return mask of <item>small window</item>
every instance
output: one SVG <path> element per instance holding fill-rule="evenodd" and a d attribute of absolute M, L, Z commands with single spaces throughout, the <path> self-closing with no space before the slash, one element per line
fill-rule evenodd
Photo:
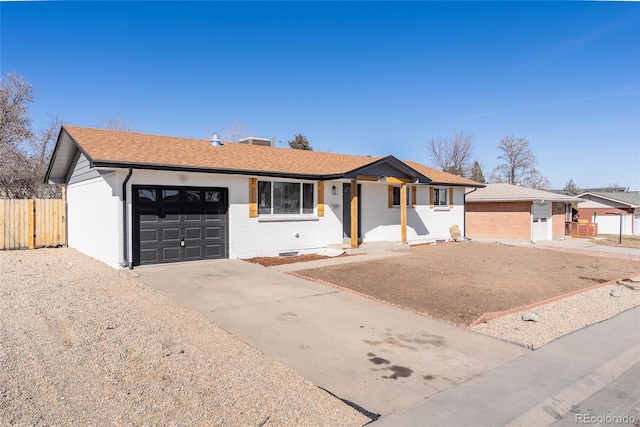
<path fill-rule="evenodd" d="M 220 200 L 220 193 L 219 191 L 211 190 L 206 190 L 205 193 L 205 201 L 208 202 L 219 202 Z"/>
<path fill-rule="evenodd" d="M 258 214 L 271 214 L 271 182 L 259 181 L 258 184 Z"/>
<path fill-rule="evenodd" d="M 400 195 L 401 187 L 393 187 L 393 206 L 400 206 Z M 409 188 L 410 187 L 406 186 L 406 205 L 409 206 L 410 202 L 409 192 Z"/>
<path fill-rule="evenodd" d="M 157 201 L 156 196 L 156 190 L 154 189 L 138 189 L 138 200 L 141 202 L 153 202 Z"/>
<path fill-rule="evenodd" d="M 201 194 L 199 190 L 185 190 L 184 193 L 186 202 L 200 202 L 201 198 Z"/>
<path fill-rule="evenodd" d="M 308 183 L 303 183 L 303 200 L 302 213 L 306 214 L 310 214 L 314 213 L 314 184 Z"/>
<path fill-rule="evenodd" d="M 434 191 L 434 205 L 437 206 L 446 206 L 448 205 L 447 198 L 447 190 L 443 188 L 436 188 Z"/>
<path fill-rule="evenodd" d="M 555 204 L 557 205 L 557 212 L 563 212 L 564 210 L 564 203 L 559 203 Z"/>
<path fill-rule="evenodd" d="M 175 189 L 177 190 L 162 190 L 162 201 L 165 202 L 178 202 L 179 200 L 179 190 Z"/>

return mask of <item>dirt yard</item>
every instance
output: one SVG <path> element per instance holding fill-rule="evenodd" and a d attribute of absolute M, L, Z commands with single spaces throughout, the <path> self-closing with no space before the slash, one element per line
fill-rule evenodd
<path fill-rule="evenodd" d="M 510 246 L 492 243 L 464 242 L 412 247 L 406 256 L 300 271 L 301 275 L 330 282 L 418 312 L 465 327 L 486 312 L 501 311 L 541 301 L 579 289 L 640 273 L 640 262 L 592 257 L 548 250 Z"/>

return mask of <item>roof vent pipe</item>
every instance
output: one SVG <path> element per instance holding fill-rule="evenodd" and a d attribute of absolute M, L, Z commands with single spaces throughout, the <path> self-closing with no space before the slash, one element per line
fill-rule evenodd
<path fill-rule="evenodd" d="M 221 146 L 222 144 L 218 133 L 216 132 L 215 134 L 214 132 L 211 138 L 211 145 L 214 146 Z"/>

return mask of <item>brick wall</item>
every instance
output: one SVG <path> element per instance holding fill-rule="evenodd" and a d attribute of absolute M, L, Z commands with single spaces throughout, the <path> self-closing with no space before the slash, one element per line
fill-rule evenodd
<path fill-rule="evenodd" d="M 566 207 L 564 203 L 554 202 L 552 208 L 552 238 L 554 239 L 559 238 L 565 236 L 565 219 L 566 221 L 565 212 Z"/>
<path fill-rule="evenodd" d="M 466 236 L 470 238 L 476 237 L 527 240 L 531 239 L 531 201 L 525 201 L 523 202 L 475 202 L 466 204 Z"/>

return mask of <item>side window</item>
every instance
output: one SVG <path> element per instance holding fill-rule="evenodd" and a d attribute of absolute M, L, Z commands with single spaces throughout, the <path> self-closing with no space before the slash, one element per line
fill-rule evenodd
<path fill-rule="evenodd" d="M 447 190 L 443 188 L 436 188 L 434 192 L 434 205 L 439 206 L 445 206 L 448 204 L 447 199 Z"/>
<path fill-rule="evenodd" d="M 393 206 L 400 206 L 400 195 L 401 187 L 393 187 Z M 409 206 L 410 202 L 409 186 L 406 186 L 406 205 Z"/>
<path fill-rule="evenodd" d="M 271 214 L 271 182 L 262 181 L 258 181 L 258 214 Z"/>

